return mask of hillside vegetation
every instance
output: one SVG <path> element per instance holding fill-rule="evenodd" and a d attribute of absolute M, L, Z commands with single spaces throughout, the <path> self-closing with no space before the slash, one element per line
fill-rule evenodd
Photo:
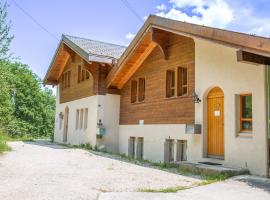
<path fill-rule="evenodd" d="M 12 41 L 13 37 L 10 33 L 10 24 L 7 18 L 7 4 L 0 1 L 0 152 L 8 149 L 6 142 L 9 138 L 32 138 L 47 137 L 52 136 L 54 124 L 55 100 L 52 90 L 43 87 L 41 79 L 30 70 L 29 66 L 22 64 L 20 60 L 11 58 L 13 57 L 9 50 L 10 44 Z"/>

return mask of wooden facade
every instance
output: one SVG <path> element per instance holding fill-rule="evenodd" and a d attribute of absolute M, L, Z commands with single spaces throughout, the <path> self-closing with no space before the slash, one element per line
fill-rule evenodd
<path fill-rule="evenodd" d="M 156 47 L 154 50 L 122 88 L 120 94 L 120 125 L 133 124 L 138 124 L 140 120 L 144 120 L 144 124 L 177 124 L 194 123 L 194 103 L 190 94 L 194 91 L 195 81 L 195 50 L 194 41 L 190 38 L 179 36 L 172 34 L 167 34 L 170 39 L 170 43 L 167 45 L 168 49 L 168 56 L 165 60 L 160 48 Z M 180 97 L 176 96 L 170 98 L 166 98 L 166 70 L 175 69 L 182 66 L 188 66 L 188 76 L 189 74 L 188 85 L 189 85 L 188 92 L 189 95 Z M 143 102 L 131 103 L 131 86 L 132 80 L 137 80 L 140 78 L 145 78 L 145 99 Z"/>
<path fill-rule="evenodd" d="M 83 98 L 88 97 L 93 95 L 109 93 L 117 93 L 117 91 L 111 90 L 107 90 L 105 87 L 105 79 L 110 68 L 111 67 L 107 65 L 103 65 L 94 62 L 90 63 L 85 62 L 80 56 L 76 55 L 72 59 L 70 58 L 67 63 L 59 80 L 60 98 L 60 103 L 63 103 Z M 82 70 L 86 70 L 90 75 L 88 79 L 85 77 L 83 81 L 78 81 L 79 74 L 78 69 L 80 65 Z M 66 88 L 62 86 L 63 82 L 62 81 L 63 77 L 66 73 L 66 72 L 70 73 L 70 80 L 69 87 Z"/>

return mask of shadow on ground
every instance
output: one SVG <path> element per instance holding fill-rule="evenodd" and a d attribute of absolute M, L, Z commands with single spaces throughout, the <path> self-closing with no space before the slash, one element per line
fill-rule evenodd
<path fill-rule="evenodd" d="M 58 145 L 49 141 L 50 140 L 36 140 L 34 141 L 24 141 L 24 143 L 34 145 L 45 147 L 51 148 L 54 149 L 67 149 L 69 148 L 61 145 Z"/>
<path fill-rule="evenodd" d="M 248 185 L 253 188 L 256 188 L 261 189 L 268 193 L 270 193 L 270 179 L 263 178 L 261 177 L 257 177 L 246 176 L 242 177 L 237 177 L 235 180 L 246 183 Z"/>

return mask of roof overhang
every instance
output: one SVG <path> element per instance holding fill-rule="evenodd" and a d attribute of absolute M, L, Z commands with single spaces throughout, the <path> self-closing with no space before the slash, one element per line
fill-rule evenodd
<path fill-rule="evenodd" d="M 125 83 L 138 68 L 150 53 L 154 48 L 156 46 L 160 47 L 166 60 L 166 38 L 166 34 L 160 34 L 162 31 L 193 38 L 198 38 L 206 40 L 239 49 L 266 57 L 270 57 L 270 39 L 268 38 L 251 35 L 230 31 L 198 25 L 187 23 L 151 15 L 137 34 L 131 43 L 119 59 L 117 65 L 112 69 L 107 77 L 107 81 L 106 86 L 108 87 L 121 89 Z"/>
<path fill-rule="evenodd" d="M 62 35 L 62 38 L 55 53 L 51 62 L 48 70 L 43 81 L 44 84 L 49 85 L 54 85 L 58 84 L 58 81 L 65 67 L 65 66 L 70 58 L 74 61 L 74 58 L 75 54 L 79 55 L 83 60 L 89 63 L 94 62 L 111 65 L 115 63 L 115 58 L 104 56 L 92 54 L 89 54 L 82 49 L 71 41 L 64 35 Z"/>

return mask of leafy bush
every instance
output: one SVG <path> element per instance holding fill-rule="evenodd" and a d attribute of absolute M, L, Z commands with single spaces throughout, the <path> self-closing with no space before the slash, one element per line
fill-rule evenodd
<path fill-rule="evenodd" d="M 11 148 L 7 145 L 6 141 L 8 140 L 8 136 L 5 134 L 4 134 L 3 130 L 0 129 L 0 153 L 2 153 L 2 152 L 11 150 Z"/>

